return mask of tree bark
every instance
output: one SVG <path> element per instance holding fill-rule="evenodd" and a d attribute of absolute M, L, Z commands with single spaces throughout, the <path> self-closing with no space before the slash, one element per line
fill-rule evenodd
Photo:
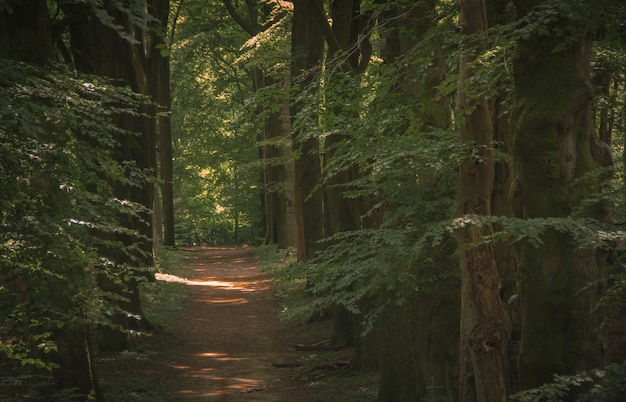
<path fill-rule="evenodd" d="M 507 350 L 511 327 L 508 315 L 500 298 L 499 289 L 500 284 L 493 243 L 469 247 L 484 237 L 493 234 L 492 226 L 469 221 L 461 224 L 455 231 L 460 257 L 461 281 L 461 321 L 459 401 L 506 401 L 507 391 L 505 376 L 507 361 Z M 460 0 L 460 19 L 465 49 L 461 58 L 457 100 L 457 113 L 459 136 L 465 150 L 457 176 L 456 217 L 461 223 L 466 215 L 490 216 L 491 212 L 491 200 L 494 176 L 493 155 L 493 130 L 489 106 L 483 96 L 473 101 L 467 93 L 473 74 L 471 65 L 476 59 L 476 55 L 486 50 L 485 39 L 487 24 L 486 7 L 483 0 Z"/>
<path fill-rule="evenodd" d="M 432 258 L 437 260 L 431 269 L 425 268 L 421 262 L 411 268 L 411 273 L 425 284 L 420 290 L 406 294 L 407 300 L 403 306 L 389 306 L 390 312 L 383 312 L 381 326 L 380 377 L 378 401 L 409 401 L 436 398 L 455 400 L 458 387 L 458 360 L 460 300 L 460 283 L 454 276 L 445 280 L 434 279 L 444 271 L 457 271 L 452 258 L 454 246 L 450 243 L 441 246 Z M 441 68 L 445 56 L 435 50 L 433 55 L 415 51 L 416 47 L 424 48 L 425 35 L 433 26 L 436 14 L 436 1 L 424 1 L 419 4 L 399 5 L 392 1 L 378 0 L 379 4 L 385 8 L 379 21 L 380 30 L 384 45 L 381 51 L 384 62 L 397 70 L 393 87 L 393 97 L 399 100 L 410 99 L 414 107 L 412 118 L 422 122 L 419 135 L 428 136 L 433 129 L 450 129 L 449 99 L 442 95 L 437 102 L 437 87 L 445 77 Z M 441 177 L 430 177 L 419 171 L 419 179 L 409 178 L 406 185 L 418 187 L 427 199 L 441 197 L 439 187 L 433 186 Z M 420 80 L 414 80 L 415 72 L 424 58 L 432 58 L 432 63 Z M 387 210 L 393 211 L 394 206 L 388 206 L 381 211 L 384 222 Z M 398 131 L 405 130 L 410 123 L 406 123 Z M 437 49 L 437 44 L 433 43 L 429 50 Z"/>
<path fill-rule="evenodd" d="M 158 69 L 156 76 L 156 99 L 158 103 L 159 111 L 158 119 L 160 171 L 160 178 L 163 225 L 163 245 L 172 247 L 175 246 L 175 223 L 173 181 L 173 165 L 172 160 L 173 156 L 172 143 L 171 120 L 170 61 L 169 55 L 163 57 L 158 52 L 151 56 L 157 59 Z M 168 14 L 165 10 L 169 10 L 169 1 L 165 1 L 164 4 L 159 7 L 160 13 L 165 13 L 159 19 L 163 26 L 167 26 Z"/>
<path fill-rule="evenodd" d="M 293 209 L 289 207 L 293 204 L 293 181 L 291 163 L 291 141 L 289 109 L 288 101 L 277 99 L 276 103 L 280 106 L 279 110 L 270 114 L 264 128 L 264 139 L 271 143 L 264 146 L 264 155 L 265 173 L 266 221 L 267 226 L 266 243 L 277 244 L 279 248 L 285 249 L 296 245 L 293 217 Z"/>
<path fill-rule="evenodd" d="M 71 48 L 75 65 L 79 71 L 96 74 L 119 80 L 136 92 L 151 96 L 156 100 L 154 80 L 156 69 L 155 59 L 149 60 L 150 54 L 154 56 L 154 47 L 157 43 L 156 37 L 147 42 L 146 32 L 142 32 L 128 21 L 123 13 L 115 8 L 110 2 L 105 2 L 105 9 L 121 27 L 125 29 L 127 34 L 136 38 L 139 43 L 133 44 L 123 38 L 116 31 L 100 22 L 88 5 L 82 4 L 64 4 L 63 9 L 66 15 L 75 15 L 69 26 Z M 118 235 L 116 240 L 127 247 L 137 242 L 141 250 L 131 256 L 118 249 L 108 250 L 109 257 L 122 266 L 126 264 L 133 266 L 153 266 L 152 220 L 151 212 L 154 201 L 154 186 L 147 180 L 138 187 L 116 183 L 114 187 L 118 199 L 135 201 L 145 207 L 145 211 L 138 217 L 123 217 L 121 224 L 138 233 L 143 237 L 139 240 L 132 236 Z M 122 129 L 138 133 L 134 136 L 126 135 L 120 139 L 120 145 L 116 150 L 116 157 L 120 162 L 133 161 L 137 167 L 145 171 L 156 170 L 156 135 L 155 110 L 144 106 L 141 112 L 154 118 L 144 116 L 126 117 L 113 117 L 117 125 Z M 138 281 L 134 279 L 124 281 L 124 289 L 120 288 L 105 278 L 101 278 L 101 284 L 113 292 L 120 293 L 126 300 L 119 303 L 119 307 L 128 313 L 117 314 L 113 321 L 124 328 L 133 329 L 148 328 L 149 324 L 141 310 Z M 132 348 L 130 337 L 114 329 L 104 337 L 101 348 L 118 350 Z M 154 2 L 147 8 L 152 9 L 159 5 Z M 148 31 L 154 36 L 154 30 Z"/>
<path fill-rule="evenodd" d="M 293 129 L 293 143 L 295 159 L 294 166 L 294 210 L 297 232 L 297 255 L 298 261 L 307 262 L 320 247 L 318 242 L 323 236 L 323 225 L 322 194 L 318 187 L 320 182 L 321 172 L 319 150 L 319 140 L 314 136 Z M 300 85 L 304 88 L 314 80 L 314 69 L 318 68 L 321 62 L 323 50 L 323 36 L 313 17 L 316 5 L 314 1 L 302 0 L 295 0 L 293 15 L 291 76 L 292 86 Z M 290 107 L 290 114 L 293 118 L 302 111 L 302 103 L 295 100 Z M 316 122 L 316 116 L 299 116 L 305 118 Z"/>
<path fill-rule="evenodd" d="M 521 188 L 524 218 L 568 217 L 585 196 L 598 187 L 594 179 L 578 181 L 595 166 L 591 152 L 593 125 L 591 115 L 591 53 L 593 34 L 591 27 L 580 21 L 573 21 L 563 17 L 547 25 L 548 35 L 534 33 L 525 39 L 518 41 L 514 58 L 515 84 L 513 123 L 516 169 Z M 536 387 L 552 379 L 553 374 L 571 374 L 579 370 L 595 367 L 603 362 L 604 350 L 601 332 L 596 331 L 599 321 L 593 309 L 598 289 L 586 286 L 600 277 L 594 250 L 576 248 L 570 236 L 549 229 L 538 246 L 523 244 L 520 255 L 519 295 L 522 327 L 519 361 L 519 379 L 522 389 Z M 521 17 L 541 2 L 533 1 L 517 1 L 518 12 Z M 587 209 L 586 214 L 596 218 L 600 212 L 596 209 Z"/>
<path fill-rule="evenodd" d="M 0 14 L 0 39 L 0 57 L 4 57 L 25 62 L 40 64 L 53 59 L 54 55 L 50 19 L 46 2 L 42 0 L 8 0 L 7 4 L 12 12 L 5 10 Z"/>
<path fill-rule="evenodd" d="M 52 27 L 46 0 L 7 0 L 10 10 L 0 10 L 0 57 L 35 64 L 42 64 L 52 61 L 54 56 Z M 87 324 L 80 321 L 80 317 L 73 317 L 78 319 L 73 323 L 67 323 L 64 327 L 54 329 L 52 337 L 58 349 L 45 358 L 51 359 L 59 366 L 53 370 L 54 386 L 58 389 L 73 389 L 85 399 L 89 396 L 95 401 L 104 401 L 93 364 L 89 329 Z M 41 302 L 50 304 L 52 310 L 59 309 L 64 312 L 79 310 L 80 306 L 74 305 L 74 296 L 65 288 L 59 289 L 66 284 L 53 280 L 46 284 L 48 295 Z M 35 317 L 39 320 L 45 317 Z"/>

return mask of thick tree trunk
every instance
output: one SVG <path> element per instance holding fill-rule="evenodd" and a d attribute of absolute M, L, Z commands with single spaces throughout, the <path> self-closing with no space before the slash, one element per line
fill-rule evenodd
<path fill-rule="evenodd" d="M 274 102 L 280 105 L 280 109 L 269 114 L 264 128 L 263 139 L 266 143 L 262 148 L 262 159 L 264 163 L 264 181 L 266 232 L 265 244 L 277 244 L 279 248 L 285 249 L 296 245 L 293 212 L 293 173 L 291 156 L 291 140 L 289 106 L 287 100 L 278 99 Z"/>
<path fill-rule="evenodd" d="M 0 9 L 0 57 L 29 63 L 42 64 L 53 60 L 54 54 L 51 23 L 46 0 L 8 0 L 6 5 L 10 6 L 10 12 L 6 9 Z M 75 321 L 53 331 L 52 337 L 58 349 L 43 359 L 51 359 L 59 366 L 53 370 L 54 386 L 58 389 L 73 389 L 84 398 L 99 401 L 104 401 L 94 370 L 89 330 L 88 325 L 80 322 L 80 316 Z M 67 311 L 78 311 L 81 307 L 72 304 L 74 295 L 69 294 L 67 289 L 59 290 L 59 286 L 65 286 L 65 284 L 54 280 L 47 283 L 49 294 L 44 302 L 50 304 L 53 312 L 55 308 Z"/>
<path fill-rule="evenodd" d="M 58 389 L 74 389 L 86 400 L 105 401 L 104 396 L 100 388 L 94 364 L 94 355 L 88 325 L 83 325 L 77 328 L 65 328 L 58 331 L 55 335 L 55 342 L 57 345 L 57 350 L 52 356 L 59 367 L 54 370 L 53 374 L 55 385 Z"/>
<path fill-rule="evenodd" d="M 294 130 L 293 139 L 294 153 L 296 157 L 294 164 L 294 210 L 297 232 L 297 255 L 298 261 L 306 261 L 313 257 L 315 251 L 319 249 L 318 241 L 323 238 L 323 227 L 322 194 L 318 187 L 321 174 L 320 170 L 319 143 L 317 138 Z M 292 38 L 292 58 L 291 71 L 292 85 L 302 85 L 303 87 L 312 82 L 314 69 L 320 65 L 323 51 L 323 40 L 321 32 L 313 17 L 315 2 L 307 0 L 294 0 Z M 301 105 L 295 101 L 290 108 L 290 116 L 296 116 L 301 110 Z M 299 117 L 308 118 L 315 122 L 316 116 Z"/>
<path fill-rule="evenodd" d="M 523 214 L 525 218 L 568 217 L 586 194 L 594 190 L 596 184 L 592 181 L 576 182 L 594 167 L 591 151 L 592 135 L 590 74 L 591 70 L 590 60 L 593 37 L 593 31 L 581 22 L 561 18 L 547 27 L 555 32 L 549 35 L 533 35 L 518 42 L 514 59 L 515 77 L 515 95 L 513 120 L 516 168 L 520 183 L 523 202 Z M 535 247 L 527 243 L 522 246 L 519 279 L 522 332 L 519 366 L 520 385 L 523 389 L 535 387 L 551 380 L 554 374 L 568 374 L 600 365 L 603 361 L 604 351 L 600 332 L 596 331 L 599 320 L 593 312 L 598 290 L 586 285 L 600 278 L 594 250 L 577 249 L 568 235 L 548 230 L 541 245 Z M 538 2 L 516 2 L 522 16 Z M 598 211 L 586 211 L 591 216 L 597 216 Z M 568 35 L 556 35 L 557 30 Z"/>
<path fill-rule="evenodd" d="M 65 14 L 73 16 L 70 27 L 71 45 L 76 67 L 79 71 L 97 74 L 119 80 L 137 92 L 156 97 L 153 92 L 156 67 L 156 63 L 149 64 L 144 45 L 146 39 L 125 19 L 125 15 L 107 2 L 109 12 L 116 22 L 127 29 L 129 34 L 135 34 L 140 44 L 134 45 L 123 38 L 113 29 L 103 25 L 88 6 L 83 4 L 67 4 L 63 6 Z M 131 266 L 152 266 L 153 247 L 152 243 L 151 212 L 154 200 L 154 186 L 148 179 L 138 187 L 117 183 L 114 190 L 118 199 L 135 201 L 147 209 L 137 217 L 125 217 L 121 224 L 137 232 L 143 237 L 139 240 L 134 236 L 118 235 L 116 240 L 127 246 L 138 242 L 140 250 L 130 256 L 118 249 L 108 250 L 109 256 L 120 265 L 127 264 Z M 137 167 L 145 171 L 156 169 L 156 120 L 144 116 L 128 117 L 115 117 L 118 126 L 122 129 L 137 133 L 137 136 L 126 135 L 120 139 L 120 145 L 116 151 L 116 157 L 120 162 L 133 161 Z M 148 328 L 149 324 L 141 310 L 138 281 L 134 279 L 125 280 L 123 289 L 104 278 L 100 282 L 109 291 L 120 294 L 127 299 L 118 306 L 125 311 L 112 319 L 124 328 L 133 329 Z M 129 336 L 114 330 L 103 337 L 101 348 L 119 350 L 132 347 Z M 155 110 L 145 107 L 141 111 L 147 115 L 154 116 Z M 151 40 L 152 47 L 156 46 L 156 41 Z M 140 320 L 128 317 L 141 317 Z M 151 4 L 151 9 L 157 4 Z"/>
<path fill-rule="evenodd" d="M 479 224 L 470 222 L 462 223 L 455 233 L 459 248 L 461 275 L 461 321 L 459 401 L 506 401 L 507 391 L 505 376 L 507 364 L 508 344 L 511 326 L 507 312 L 500 298 L 499 289 L 500 283 L 493 244 L 467 247 L 494 232 L 490 225 Z M 465 44 L 467 48 L 461 58 L 457 103 L 458 126 L 460 138 L 466 148 L 457 176 L 456 217 L 461 223 L 466 215 L 490 216 L 491 212 L 491 198 L 493 189 L 494 171 L 492 148 L 493 144 L 493 130 L 489 106 L 483 97 L 473 100 L 466 94 L 473 76 L 471 64 L 479 53 L 485 50 L 485 39 L 487 26 L 486 9 L 484 0 L 460 0 L 462 33 L 466 36 Z"/>
<path fill-rule="evenodd" d="M 417 264 L 413 269 L 417 278 L 427 284 L 417 292 L 407 294 L 404 306 L 389 306 L 390 312 L 383 312 L 380 328 L 381 337 L 379 401 L 413 401 L 431 398 L 456 399 L 458 381 L 459 309 L 459 281 L 451 277 L 443 281 L 435 279 L 444 270 L 455 271 L 452 244 L 441 248 L 434 270 L 418 269 Z M 424 1 L 419 4 L 399 5 L 394 1 L 378 0 L 385 9 L 379 22 L 384 45 L 382 55 L 386 64 L 395 65 L 398 71 L 393 96 L 400 100 L 409 99 L 415 104 L 412 119 L 416 118 L 423 122 L 421 130 L 426 137 L 433 128 L 448 129 L 450 125 L 449 100 L 444 97 L 438 102 L 434 101 L 438 86 L 444 78 L 441 67 L 442 55 L 434 55 L 432 64 L 421 80 L 415 82 L 414 77 L 419 59 L 432 56 L 416 53 L 415 47 L 420 46 L 427 31 L 432 28 L 436 13 L 436 1 Z M 432 183 L 437 181 L 439 177 L 425 177 L 422 173 L 419 180 L 408 180 L 407 185 L 419 187 L 419 192 L 434 198 L 442 195 L 431 194 Z M 386 211 L 382 211 L 384 221 Z"/>
<path fill-rule="evenodd" d="M 53 59 L 54 53 L 52 39 L 51 24 L 46 1 L 42 0 L 8 0 L 7 4 L 12 12 L 0 9 L 0 57 L 32 63 L 40 64 Z"/>
<path fill-rule="evenodd" d="M 333 23 L 329 31 L 326 20 L 326 13 L 321 2 L 316 0 L 320 29 L 326 29 L 326 40 L 328 44 L 328 53 L 326 59 L 326 70 L 330 72 L 326 80 L 329 87 L 345 86 L 345 76 L 341 73 L 354 75 L 358 66 L 360 53 L 358 41 L 359 37 L 360 0 L 331 2 L 330 12 Z M 360 176 L 358 166 L 352 165 L 337 171 L 333 170 L 333 176 L 324 179 L 325 235 L 329 237 L 344 232 L 361 229 L 361 218 L 364 213 L 361 206 L 363 200 L 344 196 L 346 186 Z M 336 305 L 332 310 L 334 324 L 332 340 L 339 344 L 356 346 L 352 364 L 354 368 L 360 368 L 374 360 L 362 355 L 364 339 L 360 335 L 360 317 L 347 311 L 342 306 Z M 327 136 L 324 141 L 324 165 L 323 173 L 327 173 L 327 167 L 342 160 L 345 150 L 349 146 L 351 134 L 344 132 L 337 132 Z M 342 106 L 336 106 L 333 111 L 336 116 L 347 113 Z M 378 356 L 375 350 L 368 350 L 368 356 Z M 370 349 L 376 347 L 370 338 Z M 351 92 L 350 88 L 341 88 L 342 91 Z M 360 118 L 355 114 L 354 119 Z M 367 337 L 372 338 L 371 334 Z"/>

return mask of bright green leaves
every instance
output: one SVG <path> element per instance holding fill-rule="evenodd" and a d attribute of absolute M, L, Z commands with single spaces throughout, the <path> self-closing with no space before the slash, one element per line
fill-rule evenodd
<path fill-rule="evenodd" d="M 156 45 L 156 49 L 158 49 L 160 53 L 161 57 L 169 57 L 171 53 L 171 48 L 166 44 L 164 43 L 160 43 Z"/>
<path fill-rule="evenodd" d="M 248 39 L 231 18 L 221 3 L 207 4 L 200 1 L 186 1 L 180 11 L 180 19 L 177 25 L 176 41 L 172 45 L 172 124 L 174 140 L 174 183 L 176 219 L 176 235 L 181 244 L 231 244 L 235 242 L 255 242 L 260 224 L 260 177 L 256 144 L 262 125 L 257 118 L 260 112 L 252 100 L 253 96 L 249 70 L 259 67 L 244 56 L 245 51 L 240 49 Z"/>

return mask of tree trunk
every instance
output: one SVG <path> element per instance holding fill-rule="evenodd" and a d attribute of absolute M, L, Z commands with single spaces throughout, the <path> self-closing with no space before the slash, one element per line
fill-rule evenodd
<path fill-rule="evenodd" d="M 175 232 L 174 228 L 175 222 L 173 184 L 173 165 L 172 160 L 173 156 L 172 145 L 171 120 L 170 67 L 169 56 L 152 55 L 158 57 L 157 90 L 157 101 L 159 106 L 158 127 L 159 137 L 160 179 L 163 231 L 163 245 L 172 247 L 175 246 Z M 167 24 L 167 12 L 164 17 L 160 18 L 162 24 Z M 169 8 L 169 4 L 163 7 L 165 7 Z"/>
<path fill-rule="evenodd" d="M 494 171 L 492 150 L 493 144 L 493 130 L 489 106 L 484 98 L 472 99 L 466 94 L 473 76 L 471 65 L 476 59 L 476 55 L 484 51 L 487 20 L 484 0 L 460 0 L 462 34 L 466 37 L 465 42 L 466 49 L 461 58 L 457 100 L 457 112 L 459 135 L 465 150 L 457 176 L 456 217 L 461 224 L 455 231 L 460 257 L 461 279 L 461 321 L 459 401 L 506 401 L 507 391 L 505 376 L 507 364 L 507 351 L 510 332 L 510 321 L 499 294 L 499 278 L 493 243 L 469 247 L 468 246 L 494 233 L 490 225 L 464 221 L 464 215 L 490 216 L 491 212 L 491 198 L 493 190 Z"/>
<path fill-rule="evenodd" d="M 491 198 L 491 212 L 492 216 L 511 217 L 521 217 L 521 213 L 516 208 L 519 204 L 519 194 L 514 191 L 515 185 L 511 164 L 513 147 L 509 113 L 504 113 L 508 106 L 508 98 L 506 94 L 498 93 L 497 97 L 490 99 L 489 103 L 492 114 L 492 122 L 494 141 L 493 147 L 501 154 L 511 156 L 511 159 L 501 158 L 494 161 L 494 186 Z M 508 242 L 496 242 L 495 247 L 495 257 L 500 279 L 500 295 L 505 304 L 511 320 L 511 333 L 507 355 L 509 363 L 506 378 L 508 394 L 514 394 L 519 391 L 517 380 L 517 366 L 516 362 L 521 333 L 518 304 L 513 301 L 518 293 L 517 284 L 518 267 L 517 258 L 517 252 L 514 245 Z M 487 16 L 489 28 L 510 23 L 510 14 L 507 10 L 508 0 L 490 0 L 486 2 L 487 10 Z M 496 82 L 495 86 L 502 88 L 508 87 L 508 83 Z M 493 228 L 496 233 L 501 230 L 501 225 L 494 223 Z M 509 299 L 514 302 L 508 303 Z"/>
<path fill-rule="evenodd" d="M 293 181 L 291 163 L 291 139 L 289 109 L 288 100 L 275 99 L 276 104 L 280 106 L 279 110 L 270 113 L 265 124 L 263 136 L 266 143 L 262 146 L 263 150 L 264 174 L 264 183 L 266 226 L 266 244 L 277 244 L 279 248 L 285 249 L 296 244 L 293 220 L 293 209 L 289 207 L 293 202 Z"/>
<path fill-rule="evenodd" d="M 296 245 L 296 234 L 293 204 L 293 168 L 291 160 L 291 134 L 289 110 L 289 100 L 280 95 L 272 101 L 281 108 L 276 111 L 260 108 L 260 112 L 265 112 L 269 115 L 265 122 L 262 134 L 259 139 L 264 143 L 259 147 L 259 154 L 262 164 L 263 193 L 261 199 L 261 203 L 263 212 L 264 244 L 277 244 L 279 248 L 285 249 Z M 259 23 L 259 12 L 257 0 L 246 0 L 247 19 L 238 14 L 231 0 L 223 0 L 224 4 L 235 21 L 243 30 L 251 36 L 261 33 L 262 27 Z M 254 90 L 257 91 L 265 87 L 277 84 L 277 80 L 267 75 L 259 68 L 255 68 L 252 72 Z M 264 6 L 263 13 L 265 17 L 271 16 L 272 8 L 269 4 Z"/>
<path fill-rule="evenodd" d="M 320 181 L 320 169 L 319 142 L 316 136 L 306 135 L 293 129 L 293 145 L 296 158 L 294 164 L 294 211 L 297 233 L 297 260 L 304 262 L 310 259 L 319 248 L 318 241 L 322 239 L 323 231 L 322 194 L 317 187 Z M 292 38 L 292 53 L 291 72 L 292 86 L 300 85 L 304 88 L 313 81 L 314 74 L 313 69 L 320 66 L 323 50 L 323 40 L 321 32 L 313 17 L 316 5 L 314 1 L 304 0 L 294 0 Z M 298 102 L 294 102 L 290 108 L 290 114 L 293 118 L 301 112 L 303 106 Z M 316 121 L 316 116 L 299 116 L 298 118 Z"/>
<path fill-rule="evenodd" d="M 445 244 L 439 249 L 432 269 L 425 268 L 421 262 L 411 268 L 411 272 L 424 286 L 417 292 L 407 293 L 405 305 L 399 306 L 391 305 L 382 315 L 380 327 L 381 335 L 379 401 L 404 401 L 427 400 L 439 398 L 452 400 L 456 398 L 458 381 L 459 309 L 459 281 L 453 276 L 445 280 L 436 279 L 444 271 L 456 271 L 452 244 Z M 432 55 L 416 51 L 416 46 L 424 47 L 425 35 L 433 26 L 436 13 L 436 1 L 425 1 L 415 5 L 399 5 L 394 1 L 378 0 L 379 4 L 384 7 L 379 23 L 384 46 L 381 50 L 384 62 L 397 70 L 392 96 L 400 101 L 408 98 L 414 106 L 413 115 L 406 119 L 417 119 L 422 122 L 419 135 L 428 136 L 433 129 L 447 130 L 450 126 L 449 98 L 442 96 L 440 101 L 435 101 L 438 86 L 444 78 L 441 67 L 445 56 L 436 52 Z M 419 187 L 426 199 L 440 197 L 439 189 L 434 185 L 441 177 L 427 177 L 420 171 L 418 181 L 413 177 L 408 179 L 406 185 Z M 430 66 L 420 80 L 414 80 L 415 73 L 425 58 L 432 58 Z M 384 222 L 387 209 L 393 211 L 394 207 L 390 206 L 381 211 Z M 407 122 L 398 132 L 406 129 L 411 124 Z M 435 43 L 429 49 L 438 48 Z M 441 218 L 432 216 L 433 221 Z M 417 223 L 423 225 L 429 221 Z"/>
<path fill-rule="evenodd" d="M 77 328 L 65 328 L 58 331 L 55 335 L 55 341 L 58 350 L 53 353 L 53 357 L 58 366 L 53 372 L 55 387 L 59 389 L 73 389 L 87 400 L 104 401 L 105 399 L 99 384 L 94 364 L 94 355 L 88 325 L 83 325 Z"/>
<path fill-rule="evenodd" d="M 119 80 L 137 92 L 156 97 L 154 93 L 154 64 L 149 64 L 146 52 L 146 38 L 126 20 L 126 16 L 108 2 L 107 12 L 125 29 L 127 33 L 136 37 L 140 43 L 134 45 L 120 36 L 118 32 L 109 27 L 103 25 L 88 6 L 83 4 L 64 4 L 63 9 L 65 14 L 73 16 L 69 26 L 71 37 L 70 43 L 76 68 L 80 71 L 97 74 Z M 145 207 L 145 211 L 138 217 L 123 217 L 122 225 L 136 231 L 143 237 L 139 240 L 134 236 L 118 235 L 116 240 L 126 246 L 138 243 L 140 249 L 131 256 L 117 248 L 108 250 L 108 256 L 122 266 L 126 264 L 133 266 L 153 266 L 153 255 L 151 219 L 151 211 L 154 200 L 154 185 L 148 179 L 138 187 L 117 183 L 114 187 L 118 199 L 135 201 Z M 116 157 L 120 162 L 133 161 L 137 167 L 145 171 L 156 169 L 156 120 L 143 116 L 134 117 L 114 117 L 118 126 L 122 129 L 137 133 L 137 136 L 126 135 L 120 138 L 120 145 L 116 151 Z M 123 289 L 109 281 L 103 277 L 100 283 L 109 291 L 121 294 L 126 300 L 119 303 L 124 312 L 113 318 L 115 322 L 124 328 L 133 329 L 148 328 L 149 324 L 141 310 L 138 281 L 136 279 L 124 280 Z M 115 350 L 132 348 L 129 336 L 113 330 L 103 337 L 102 348 Z M 154 117 L 155 110 L 143 107 L 141 112 Z M 157 40 L 153 37 L 150 42 L 153 50 Z M 155 3 L 148 8 L 153 9 Z"/>
<path fill-rule="evenodd" d="M 583 198 L 597 187 L 593 180 L 577 181 L 594 167 L 591 151 L 592 137 L 590 63 L 593 33 L 590 27 L 579 21 L 571 21 L 564 17 L 548 25 L 549 35 L 534 34 L 524 40 L 518 41 L 514 58 L 515 80 L 515 92 L 513 122 L 516 168 L 520 183 L 523 202 L 523 214 L 524 218 L 568 217 Z M 553 374 L 569 374 L 601 365 L 604 355 L 601 333 L 597 331 L 598 317 L 592 312 L 598 291 L 593 287 L 583 288 L 600 277 L 594 250 L 577 249 L 569 235 L 548 229 L 541 245 L 535 246 L 525 243 L 521 250 L 519 281 L 522 333 L 519 361 L 519 379 L 522 389 L 536 387 L 552 379 Z M 517 1 L 519 16 L 524 16 L 533 6 L 541 3 L 534 1 Z M 586 215 L 597 216 L 598 210 L 588 210 Z"/>
<path fill-rule="evenodd" d="M 42 64 L 53 59 L 54 53 L 52 39 L 51 24 L 46 1 L 42 0 L 8 0 L 7 4 L 12 12 L 0 9 L 0 57 L 31 63 Z"/>
<path fill-rule="evenodd" d="M 0 9 L 0 57 L 29 63 L 42 64 L 53 60 L 54 55 L 51 23 L 46 0 L 8 0 L 7 4 L 10 8 L 10 12 L 5 9 Z M 73 389 L 84 398 L 99 401 L 104 401 L 94 370 L 89 330 L 88 326 L 79 320 L 54 330 L 52 337 L 58 349 L 45 358 L 51 358 L 58 366 L 53 372 L 55 389 Z M 47 282 L 48 294 L 45 302 L 50 304 L 53 312 L 56 307 L 67 311 L 77 311 L 82 307 L 74 305 L 73 295 L 67 293 L 67 289 L 59 290 L 59 286 L 66 285 L 56 281 Z M 38 320 L 45 317 L 37 317 Z"/>
<path fill-rule="evenodd" d="M 330 12 L 333 23 L 329 30 L 325 11 L 322 2 L 316 0 L 319 24 L 321 29 L 327 29 L 325 34 L 328 50 L 326 61 L 326 71 L 330 72 L 326 80 L 328 87 L 337 92 L 351 92 L 358 93 L 358 87 L 355 92 L 346 86 L 344 74 L 355 78 L 361 52 L 359 48 L 360 20 L 360 0 L 342 1 L 331 2 Z M 333 176 L 324 179 L 325 235 L 329 237 L 344 232 L 361 229 L 361 218 L 364 213 L 361 204 L 365 201 L 360 198 L 350 198 L 345 195 L 345 187 L 360 176 L 357 165 L 350 165 L 337 172 L 332 166 L 342 160 L 346 148 L 350 146 L 351 134 L 344 132 L 336 132 L 326 136 L 324 143 L 324 175 L 329 170 L 333 170 Z M 370 360 L 377 360 L 378 354 L 375 350 L 368 350 L 367 355 L 375 359 L 370 359 L 363 355 L 363 342 L 370 343 L 369 349 L 376 348 L 372 334 L 368 335 L 368 341 L 360 336 L 360 317 L 347 311 L 341 306 L 337 305 L 332 308 L 333 322 L 333 341 L 339 344 L 356 346 L 352 364 L 354 368 L 362 368 L 365 364 L 376 365 Z M 336 117 L 349 113 L 341 106 L 335 106 L 333 112 Z M 358 119 L 358 114 L 351 118 Z M 352 101 L 358 102 L 357 98 Z"/>

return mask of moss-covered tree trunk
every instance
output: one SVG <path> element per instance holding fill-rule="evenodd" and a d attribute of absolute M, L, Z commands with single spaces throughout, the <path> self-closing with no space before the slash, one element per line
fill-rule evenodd
<path fill-rule="evenodd" d="M 491 200 L 494 176 L 493 153 L 493 130 L 489 106 L 484 96 L 472 97 L 469 93 L 480 93 L 481 88 L 470 88 L 474 74 L 472 64 L 476 61 L 477 55 L 486 50 L 485 41 L 487 25 L 486 7 L 484 0 L 463 0 L 459 2 L 461 28 L 463 33 L 465 50 L 461 58 L 457 100 L 457 121 L 459 134 L 464 150 L 457 178 L 456 215 L 459 225 L 455 232 L 460 255 L 461 285 L 460 358 L 459 401 L 506 401 L 507 393 L 505 374 L 507 363 L 507 351 L 510 328 L 509 316 L 500 298 L 500 280 L 495 258 L 494 244 L 471 245 L 494 232 L 490 225 L 478 223 L 462 218 L 468 215 L 489 216 L 491 212 Z"/>
<path fill-rule="evenodd" d="M 411 268 L 411 274 L 417 278 L 419 291 L 407 292 L 405 303 L 400 306 L 390 305 L 382 312 L 379 326 L 380 340 L 380 379 L 378 395 L 378 401 L 412 401 L 433 398 L 455 398 L 458 379 L 459 282 L 455 276 L 449 277 L 442 272 L 457 270 L 451 243 L 443 246 L 431 258 L 435 261 L 432 266 L 422 261 L 416 262 Z M 407 117 L 407 121 L 419 122 L 420 135 L 433 136 L 432 130 L 447 130 L 450 126 L 449 100 L 444 96 L 435 102 L 437 87 L 444 78 L 441 66 L 443 58 L 436 43 L 426 38 L 427 31 L 433 28 L 436 15 L 436 1 L 424 1 L 417 5 L 401 5 L 394 1 L 379 0 L 379 4 L 385 9 L 379 20 L 384 45 L 381 51 L 384 62 L 398 71 L 393 83 L 393 99 L 410 100 L 414 114 Z M 414 186 L 428 199 L 441 197 L 439 186 L 433 186 L 441 177 L 429 177 L 422 172 L 418 172 L 419 179 L 410 178 L 405 185 Z M 441 216 L 430 216 L 417 224 L 424 225 L 442 218 Z M 394 206 L 381 212 L 383 221 Z M 425 64 L 429 60 L 429 67 L 424 70 L 419 69 Z M 424 71 L 416 81 L 416 71 Z M 444 275 L 448 279 L 442 280 L 436 277 Z"/>
<path fill-rule="evenodd" d="M 592 28 L 580 20 L 575 21 L 562 17 L 548 24 L 545 34 L 533 33 L 518 42 L 514 59 L 515 79 L 515 93 L 513 123 L 516 169 L 521 189 L 524 218 L 568 217 L 586 195 L 594 190 L 595 184 L 592 180 L 578 181 L 594 167 L 591 150 L 592 133 L 591 108 L 590 61 L 593 36 Z M 599 365 L 603 359 L 603 348 L 597 326 L 598 320 L 592 311 L 597 294 L 593 287 L 582 290 L 599 277 L 594 250 L 576 249 L 570 236 L 549 229 L 538 246 L 523 244 L 521 251 L 519 282 L 522 332 L 519 362 L 519 382 L 523 389 L 535 387 L 551 380 L 554 373 L 564 374 Z M 520 1 L 516 3 L 521 17 L 543 2 L 536 1 Z M 597 211 L 587 211 L 593 217 Z"/>

